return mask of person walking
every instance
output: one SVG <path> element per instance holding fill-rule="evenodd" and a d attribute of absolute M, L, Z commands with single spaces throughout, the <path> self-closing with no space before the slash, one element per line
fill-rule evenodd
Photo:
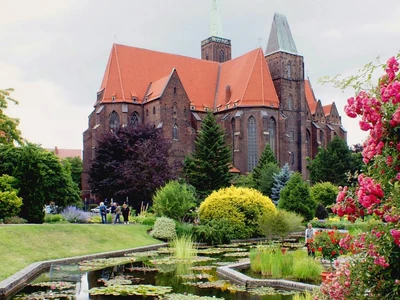
<path fill-rule="evenodd" d="M 122 207 L 122 213 L 124 221 L 124 224 L 129 224 L 129 216 L 130 210 L 126 203 L 124 203 Z"/>
<path fill-rule="evenodd" d="M 101 202 L 100 205 L 99 210 L 101 218 L 102 224 L 107 224 L 107 208 L 104 204 L 104 202 Z"/>
<path fill-rule="evenodd" d="M 314 236 L 316 232 L 317 231 L 313 228 L 311 223 L 308 223 L 308 227 L 305 232 L 305 239 L 308 253 L 308 257 L 309 256 L 315 257 L 315 249 L 314 249 L 312 244 L 314 240 Z"/>
<path fill-rule="evenodd" d="M 121 223 L 120 217 L 122 213 L 121 206 L 118 205 L 118 203 L 114 202 L 115 204 L 115 215 L 114 224 L 118 223 L 116 222 Z"/>

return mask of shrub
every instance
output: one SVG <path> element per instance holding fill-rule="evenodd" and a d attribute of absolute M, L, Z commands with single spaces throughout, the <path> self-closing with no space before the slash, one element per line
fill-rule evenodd
<path fill-rule="evenodd" d="M 158 216 L 163 216 L 171 218 L 178 221 L 183 221 L 187 215 L 190 210 L 196 206 L 196 201 L 194 188 L 187 185 L 188 184 L 182 183 L 182 184 L 177 181 L 170 181 L 163 187 L 157 190 L 153 198 L 153 208 L 157 215 Z"/>
<path fill-rule="evenodd" d="M 192 236 L 194 233 L 194 228 L 193 224 L 187 223 L 183 223 L 175 221 L 177 238 L 178 237 L 187 236 Z"/>
<path fill-rule="evenodd" d="M 14 217 L 9 217 L 4 219 L 4 224 L 23 224 L 27 223 L 27 220 L 24 219 L 16 216 L 12 216 Z"/>
<path fill-rule="evenodd" d="M 71 223 L 87 223 L 89 219 L 89 218 L 88 214 L 87 214 L 81 210 L 73 206 L 67 206 L 61 213 L 62 217 L 66 220 Z"/>
<path fill-rule="evenodd" d="M 283 210 L 279 210 L 274 214 L 265 215 L 260 218 L 260 228 L 263 233 L 266 237 L 270 239 L 274 236 L 278 236 L 284 239 L 289 233 L 297 230 L 301 228 L 303 217 L 293 212 Z"/>
<path fill-rule="evenodd" d="M 2 175 L 0 178 L 0 219 L 15 216 L 20 212 L 20 208 L 22 204 L 22 199 L 17 195 L 19 190 L 12 188 L 16 180 L 14 177 L 7 175 Z"/>
<path fill-rule="evenodd" d="M 175 222 L 171 219 L 166 217 L 161 217 L 156 219 L 153 230 L 151 231 L 151 235 L 155 238 L 165 240 L 170 240 L 175 238 L 176 236 Z"/>
<path fill-rule="evenodd" d="M 227 222 L 232 228 L 232 238 L 248 238 L 258 236 L 261 234 L 259 227 L 259 220 L 262 215 L 275 213 L 276 209 L 270 198 L 262 195 L 259 191 L 252 189 L 231 186 L 228 188 L 224 188 L 214 192 L 209 196 L 205 200 L 200 206 L 199 212 L 200 222 L 223 219 L 227 220 Z"/>
<path fill-rule="evenodd" d="M 172 241 L 171 246 L 173 250 L 173 254 L 175 258 L 189 261 L 193 259 L 197 254 L 197 249 L 193 242 L 192 237 L 191 235 L 184 235 L 176 238 Z"/>
<path fill-rule="evenodd" d="M 46 214 L 44 218 L 44 222 L 47 223 L 55 223 L 63 221 L 63 219 L 62 215 L 58 214 Z"/>
<path fill-rule="evenodd" d="M 101 217 L 98 215 L 94 215 L 96 216 L 91 216 L 89 220 L 87 221 L 90 223 L 102 223 Z M 113 215 L 109 213 L 108 215 L 107 213 L 107 223 L 112 224 L 114 220 L 113 219 Z"/>
<path fill-rule="evenodd" d="M 236 175 L 231 181 L 233 185 L 237 187 L 256 188 L 256 184 L 253 178 L 253 174 L 251 173 L 250 173 L 246 175 Z"/>
<path fill-rule="evenodd" d="M 194 228 L 194 236 L 197 242 L 204 242 L 212 245 L 219 244 L 224 244 L 229 243 L 231 239 L 235 238 L 237 236 L 235 232 L 235 227 L 232 221 L 225 218 L 215 219 L 202 221 L 202 223 Z"/>
<path fill-rule="evenodd" d="M 321 203 L 319 203 L 316 210 L 315 216 L 320 220 L 321 220 L 325 219 L 329 217 L 329 214 L 327 210 L 323 204 Z"/>
<path fill-rule="evenodd" d="M 140 224 L 149 226 L 153 226 L 155 224 L 156 220 L 157 219 L 155 215 L 151 213 L 147 213 L 143 214 L 140 214 L 132 218 L 133 221 Z"/>

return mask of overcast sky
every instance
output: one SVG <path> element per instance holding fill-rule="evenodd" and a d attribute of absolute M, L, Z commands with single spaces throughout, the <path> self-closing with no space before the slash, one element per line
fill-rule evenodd
<path fill-rule="evenodd" d="M 25 139 L 46 147 L 52 147 L 82 149 L 82 133 L 87 127 L 88 116 L 92 110 L 104 73 L 112 44 L 116 43 L 199 58 L 201 41 L 209 36 L 209 21 L 211 0 L 4 0 L 0 0 L 0 88 L 14 88 L 13 97 L 20 101 L 19 107 L 11 104 L 7 114 L 20 118 L 20 128 Z M 329 86 L 322 86 L 317 83 L 318 78 L 340 74 L 349 75 L 354 73 L 365 64 L 380 56 L 383 62 L 400 51 L 400 0 L 377 1 L 373 0 L 221 0 L 223 30 L 225 37 L 232 40 L 232 58 L 237 57 L 258 47 L 265 51 L 274 12 L 286 15 L 299 53 L 304 56 L 306 74 L 310 79 L 316 96 L 324 104 L 335 102 L 342 117 L 343 124 L 347 128 L 349 146 L 362 141 L 367 135 L 358 129 L 358 122 L 350 119 L 342 111 L 351 90 L 343 93 Z"/>

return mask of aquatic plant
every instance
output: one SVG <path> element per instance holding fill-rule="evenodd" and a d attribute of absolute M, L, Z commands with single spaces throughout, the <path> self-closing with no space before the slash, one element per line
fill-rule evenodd
<path fill-rule="evenodd" d="M 88 292 L 91 296 L 98 295 L 102 295 L 125 296 L 135 296 L 133 295 L 142 296 L 157 296 L 166 294 L 172 291 L 172 287 L 163 286 L 143 285 L 113 285 L 106 287 L 99 287 L 90 289 Z"/>
<path fill-rule="evenodd" d="M 173 240 L 171 244 L 171 248 L 173 249 L 173 254 L 175 258 L 179 259 L 188 260 L 192 260 L 197 254 L 197 249 L 192 239 L 192 236 L 188 235 L 183 235 L 180 237 L 178 237 Z"/>

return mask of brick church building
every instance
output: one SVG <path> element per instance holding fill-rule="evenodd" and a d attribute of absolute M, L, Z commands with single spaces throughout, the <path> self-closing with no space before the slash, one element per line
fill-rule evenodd
<path fill-rule="evenodd" d="M 292 170 L 302 173 L 303 177 L 307 179 L 306 157 L 315 157 L 319 147 L 323 147 L 336 136 L 346 139 L 346 131 L 342 125 L 340 116 L 334 103 L 324 105 L 315 97 L 309 80 L 305 79 L 303 57 L 297 51 L 286 17 L 279 14 L 274 15 L 266 52 L 259 48 L 233 59 L 231 57 L 231 41 L 223 36 L 221 25 L 218 0 L 213 0 L 210 27 L 210 37 L 201 42 L 201 59 L 166 53 L 117 44 L 113 44 L 101 86 L 98 92 L 93 112 L 89 116 L 88 128 L 83 134 L 84 149 L 83 196 L 88 198 L 90 191 L 88 184 L 88 170 L 94 156 L 97 142 L 104 132 L 115 129 L 121 126 L 149 123 L 155 125 L 172 143 L 170 154 L 171 163 L 180 162 L 193 151 L 196 133 L 201 127 L 202 120 L 208 111 L 213 112 L 219 123 L 225 130 L 228 144 L 232 152 L 232 165 L 243 174 L 251 171 L 255 167 L 266 144 L 270 144 L 281 166 L 288 162 Z"/>

